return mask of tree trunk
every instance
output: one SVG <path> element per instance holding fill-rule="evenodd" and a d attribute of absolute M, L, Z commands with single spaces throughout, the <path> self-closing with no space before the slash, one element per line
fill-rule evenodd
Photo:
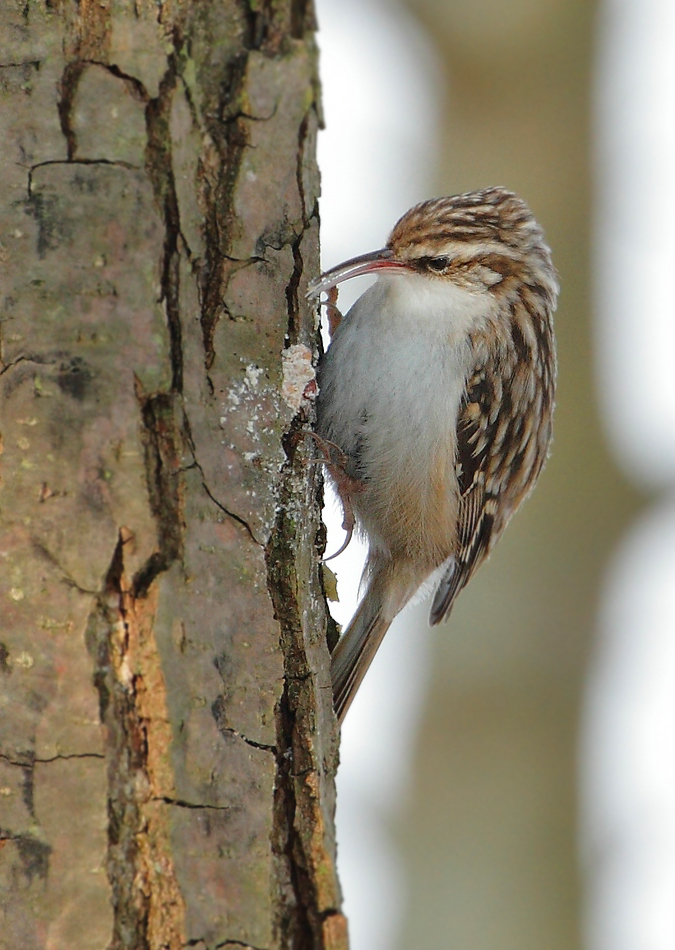
<path fill-rule="evenodd" d="M 6 0 L 0 6 L 2 390 L 4 453 L 0 554 L 0 875 L 6 911 L 0 939 L 9 950 L 184 947 L 343 948 L 348 943 L 335 870 L 333 818 L 337 741 L 331 705 L 325 602 L 316 549 L 322 538 L 317 467 L 309 462 L 314 447 L 301 433 L 312 419 L 317 322 L 304 294 L 318 261 L 316 138 L 318 108 L 312 0 Z"/>

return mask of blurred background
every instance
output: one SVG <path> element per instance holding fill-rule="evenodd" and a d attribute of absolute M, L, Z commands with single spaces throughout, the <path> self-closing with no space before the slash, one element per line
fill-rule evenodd
<path fill-rule="evenodd" d="M 553 454 L 536 491 L 457 604 L 448 626 L 428 630 L 426 604 L 406 611 L 392 628 L 345 723 L 338 785 L 339 863 L 353 950 L 530 950 L 672 950 L 675 944 L 675 301 L 670 282 L 675 268 L 675 4 L 670 0 L 406 0 L 317 0 L 326 128 L 320 139 L 322 240 L 324 266 L 381 246 L 397 218 L 419 199 L 502 184 L 522 194 L 545 229 L 562 282 L 557 322 L 560 371 Z M 344 624 L 354 609 L 363 554 L 355 543 L 332 563 L 340 585 L 335 617 Z M 329 553 L 341 545 L 340 512 L 328 501 Z M 343 313 L 366 286 L 353 280 L 340 291 Z"/>

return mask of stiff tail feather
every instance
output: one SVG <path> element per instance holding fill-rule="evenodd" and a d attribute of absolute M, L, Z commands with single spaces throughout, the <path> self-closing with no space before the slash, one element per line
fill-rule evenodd
<path fill-rule="evenodd" d="M 381 601 L 374 593 L 372 587 L 359 606 L 356 613 L 333 651 L 331 662 L 334 708 L 340 725 L 392 621 L 383 616 Z"/>

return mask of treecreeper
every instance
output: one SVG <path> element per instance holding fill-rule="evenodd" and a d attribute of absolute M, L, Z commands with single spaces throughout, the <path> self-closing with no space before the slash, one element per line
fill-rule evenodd
<path fill-rule="evenodd" d="M 557 278 L 542 231 L 522 199 L 500 186 L 428 201 L 414 206 L 398 221 L 383 249 L 354 258 L 327 271 L 310 286 L 310 296 L 330 291 L 332 303 L 338 283 L 365 273 L 378 278 L 340 321 L 331 306 L 331 342 L 319 365 L 316 438 L 344 509 L 348 541 L 354 526 L 368 541 L 363 598 L 332 654 L 331 666 L 335 711 L 341 722 L 389 626 L 399 612 L 424 586 L 434 590 L 429 622 L 434 625 L 448 617 L 457 596 L 492 549 L 512 515 L 536 483 L 550 449 L 557 363 L 552 318 L 558 295 Z"/>

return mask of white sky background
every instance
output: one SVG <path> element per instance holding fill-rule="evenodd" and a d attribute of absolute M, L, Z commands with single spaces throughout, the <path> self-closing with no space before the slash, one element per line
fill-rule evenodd
<path fill-rule="evenodd" d="M 599 619 L 598 644 L 588 683 L 581 752 L 582 846 L 587 874 L 586 943 L 588 950 L 672 950 L 675 946 L 675 294 L 672 287 L 675 265 L 675 9 L 674 0 L 605 0 L 598 26 L 599 51 L 596 72 L 596 353 L 598 388 L 607 434 L 619 462 L 637 485 L 653 493 L 652 508 L 630 529 L 608 570 Z M 326 127 L 320 138 L 322 239 L 324 267 L 383 245 L 396 219 L 417 201 L 433 194 L 434 129 L 438 126 L 440 78 L 433 49 L 394 0 L 317 0 Z M 338 779 L 338 857 L 353 950 L 391 950 L 399 927 L 395 909 L 405 907 L 405 880 L 387 825 L 404 795 L 429 662 L 429 632 L 407 629 L 405 614 L 392 628 L 345 722 Z M 338 573 L 340 599 L 333 613 L 344 624 L 353 613 L 363 554 L 354 540 L 347 552 L 329 565 Z M 341 286 L 340 305 L 344 313 L 367 284 L 363 278 Z M 340 514 L 336 505 L 329 514 L 329 553 L 341 546 Z"/>
<path fill-rule="evenodd" d="M 439 125 L 440 72 L 435 54 L 420 28 L 394 0 L 317 0 L 324 110 L 327 128 L 319 137 L 319 162 L 322 176 L 321 219 L 322 259 L 324 269 L 348 258 L 383 246 L 396 220 L 413 204 L 433 195 L 433 170 L 429 163 L 436 151 L 435 130 Z M 338 862 L 349 925 L 352 950 L 392 950 L 405 904 L 405 883 L 400 861 L 388 831 L 388 821 L 404 797 L 428 667 L 428 635 L 406 628 L 405 615 L 393 625 L 348 715 L 342 733 L 337 812 Z M 327 565 L 337 573 L 340 602 L 332 611 L 344 626 L 354 611 L 365 549 L 355 538 L 345 553 Z M 339 505 L 329 502 L 325 516 L 329 529 L 328 554 L 340 548 L 343 538 Z M 339 304 L 344 313 L 369 284 L 365 277 L 341 285 Z"/>
<path fill-rule="evenodd" d="M 599 55 L 596 74 L 596 354 L 598 386 L 606 430 L 619 463 L 638 487 L 654 493 L 650 508 L 628 532 L 608 569 L 599 620 L 599 638 L 588 684 L 582 746 L 582 850 L 587 871 L 586 940 L 587 950 L 672 950 L 675 946 L 675 293 L 672 286 L 675 269 L 675 4 L 670 0 L 605 0 L 599 24 Z"/>

